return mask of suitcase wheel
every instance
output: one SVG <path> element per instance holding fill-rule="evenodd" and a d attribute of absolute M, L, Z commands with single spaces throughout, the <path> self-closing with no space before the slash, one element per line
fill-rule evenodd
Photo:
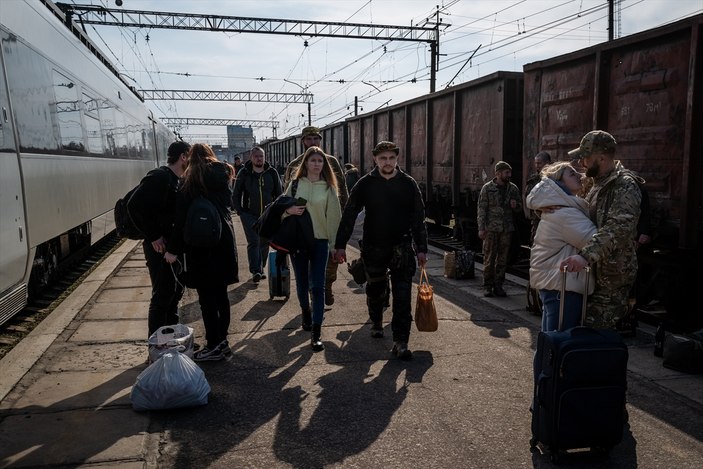
<path fill-rule="evenodd" d="M 538 442 L 537 438 L 533 436 L 534 437 L 530 438 L 529 445 L 530 443 L 530 450 L 533 451 L 537 448 L 537 444 Z"/>

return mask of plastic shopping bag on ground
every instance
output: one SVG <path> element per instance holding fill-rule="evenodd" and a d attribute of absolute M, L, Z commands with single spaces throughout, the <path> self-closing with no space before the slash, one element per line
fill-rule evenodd
<path fill-rule="evenodd" d="M 133 409 L 139 411 L 178 408 L 205 405 L 208 401 L 208 395 L 211 389 L 202 370 L 192 359 L 182 353 L 170 351 L 164 354 L 140 373 L 131 391 L 130 397 Z"/>
<path fill-rule="evenodd" d="M 193 338 L 194 329 L 183 324 L 173 324 L 175 325 L 162 326 L 150 336 L 148 340 L 149 348 L 149 356 L 150 362 L 154 362 L 167 352 L 179 350 L 186 355 L 191 358 L 193 357 L 194 337 Z"/>

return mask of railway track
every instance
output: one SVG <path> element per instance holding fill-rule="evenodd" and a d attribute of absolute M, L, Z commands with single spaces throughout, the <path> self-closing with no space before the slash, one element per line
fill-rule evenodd
<path fill-rule="evenodd" d="M 30 298 L 28 304 L 15 315 L 0 326 L 0 360 L 4 357 L 11 349 L 25 337 L 52 312 L 57 305 L 80 284 L 87 275 L 108 255 L 119 245 L 122 239 L 114 232 L 95 244 L 71 255 L 59 266 L 59 271 L 56 279 Z"/>

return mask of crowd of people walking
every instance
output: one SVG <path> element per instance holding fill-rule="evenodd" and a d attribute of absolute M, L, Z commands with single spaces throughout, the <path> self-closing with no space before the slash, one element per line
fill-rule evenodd
<path fill-rule="evenodd" d="M 270 239 L 261 235 L 260 226 L 268 208 L 286 196 L 290 202 L 276 214 L 276 225 L 294 227 L 284 254 L 291 255 L 302 328 L 311 332 L 311 350 L 323 351 L 322 331 L 325 309 L 335 303 L 333 287 L 339 265 L 346 261 L 346 247 L 359 220 L 363 220 L 361 257 L 367 280 L 365 290 L 372 338 L 384 338 L 383 311 L 390 306 L 394 356 L 410 360 L 409 338 L 412 321 L 412 282 L 418 266 L 424 267 L 427 259 L 427 233 L 424 198 L 416 181 L 400 167 L 401 148 L 392 141 L 380 141 L 372 150 L 374 167 L 364 175 L 351 163 L 344 164 L 323 150 L 321 130 L 310 125 L 302 130 L 303 153 L 290 162 L 282 175 L 267 162 L 263 147 L 253 146 L 245 163 L 239 157 L 234 166 L 218 160 L 209 145 L 174 142 L 169 149 L 167 165 L 147 173 L 129 202 L 130 213 L 144 234 L 144 251 L 152 283 L 148 333 L 153 334 L 159 327 L 177 322 L 177 307 L 185 286 L 196 289 L 205 328 L 205 343 L 195 354 L 195 360 L 221 360 L 231 353 L 228 341 L 230 310 L 227 287 L 240 280 L 232 214 L 238 214 L 246 237 L 248 269 L 254 284 L 265 279 Z M 529 178 L 524 195 L 512 180 L 512 166 L 501 160 L 494 165 L 495 176 L 483 185 L 477 200 L 477 228 L 483 251 L 483 295 L 488 297 L 508 295 L 503 287 L 511 244 L 516 231 L 516 216 L 526 214 L 531 223 L 530 286 L 538 290 L 542 305 L 542 329 L 548 331 L 557 329 L 559 306 L 564 303 L 563 329 L 574 326 L 580 321 L 584 294 L 589 296 L 586 324 L 611 328 L 626 314 L 637 271 L 636 247 L 649 239 L 638 226 L 644 181 L 615 159 L 617 144 L 612 134 L 597 129 L 586 134 L 567 160 L 553 162 L 550 153 L 543 151 L 533 157 L 535 172 Z M 563 299 L 561 292 L 562 272 L 567 272 Z M 587 291 L 584 279 L 586 275 L 594 277 Z M 203 241 L 210 230 L 215 233 L 211 241 Z M 190 213 L 201 209 L 196 219 Z"/>

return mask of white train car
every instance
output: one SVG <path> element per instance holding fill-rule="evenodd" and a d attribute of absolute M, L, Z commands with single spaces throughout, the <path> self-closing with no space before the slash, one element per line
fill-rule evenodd
<path fill-rule="evenodd" d="M 61 261 L 76 250 L 96 242 L 114 229 L 113 209 L 116 200 L 133 187 L 148 170 L 165 161 L 167 148 L 176 136 L 155 119 L 133 88 L 128 85 L 81 30 L 74 25 L 66 25 L 63 13 L 49 0 L 13 0 L 0 3 L 0 325 L 24 307 L 33 286 L 46 284 Z"/>

